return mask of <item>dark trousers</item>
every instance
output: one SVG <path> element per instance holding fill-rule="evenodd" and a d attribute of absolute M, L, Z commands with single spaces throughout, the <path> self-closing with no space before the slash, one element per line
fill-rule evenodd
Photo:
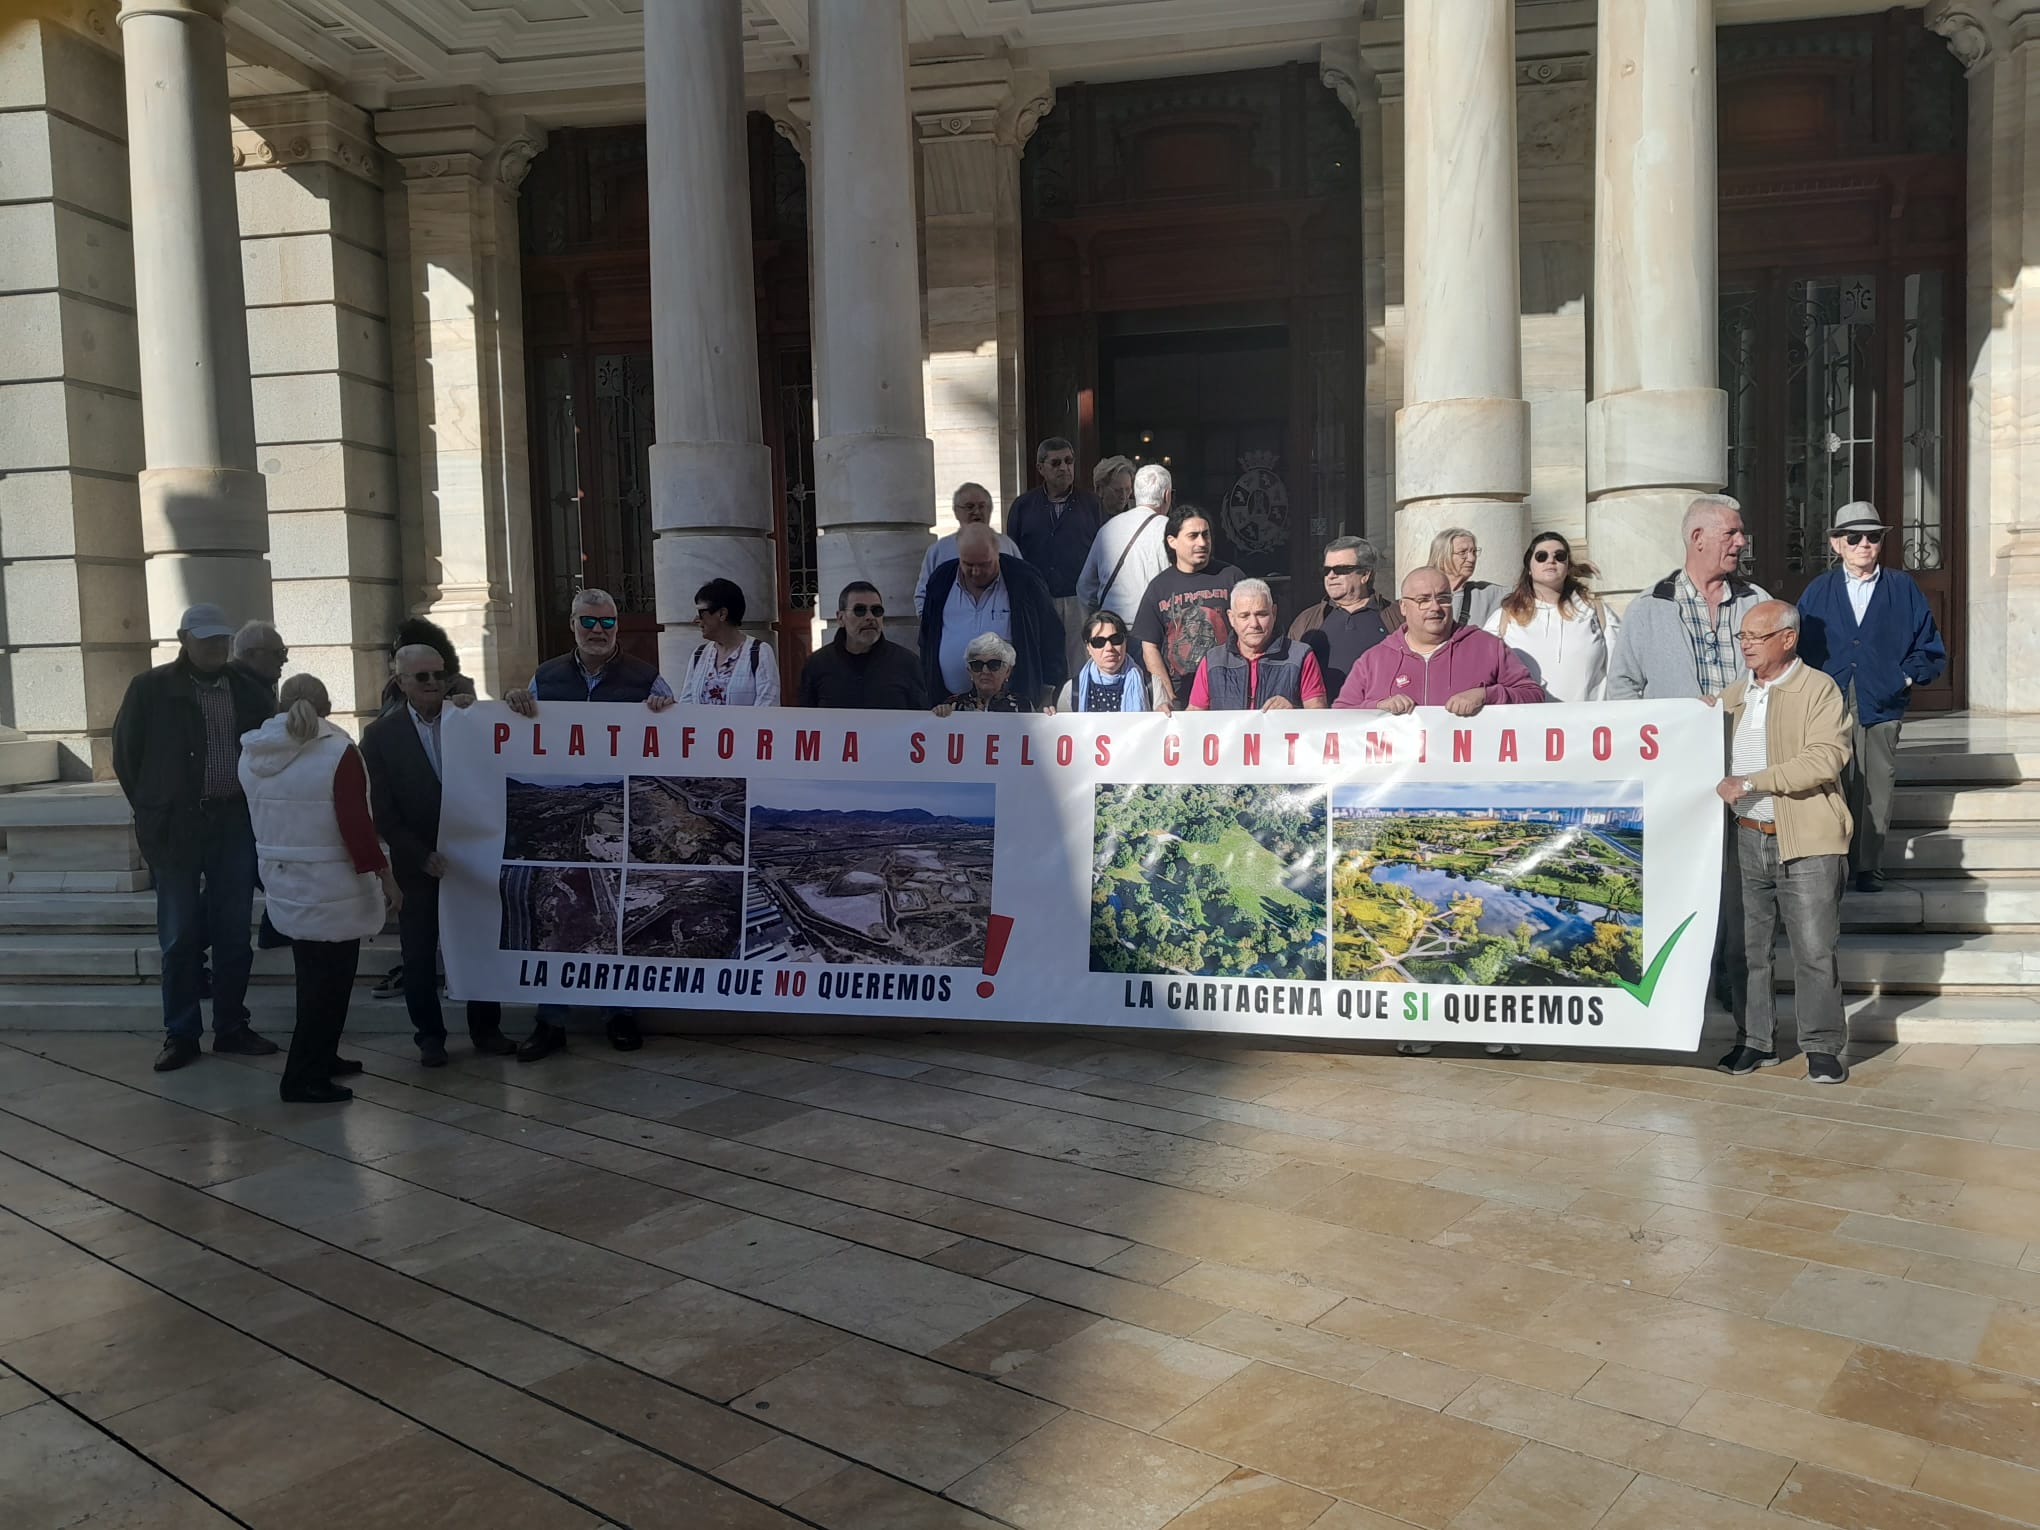
<path fill-rule="evenodd" d="M 1856 711 L 1853 685 L 1849 697 L 1852 732 L 1852 757 L 1840 778 L 1845 798 L 1854 821 L 1849 870 L 1854 874 L 1883 876 L 1882 862 L 1889 829 L 1896 752 L 1902 724 L 1897 720 L 1865 726 Z"/>
<path fill-rule="evenodd" d="M 247 1026 L 246 992 L 252 961 L 250 926 L 256 875 L 256 846 L 244 798 L 210 800 L 203 805 L 197 858 L 189 864 L 166 868 L 150 865 L 156 892 L 164 1026 L 170 1038 L 198 1043 L 205 1029 L 199 995 L 200 974 L 208 944 L 213 952 L 212 997 L 215 1038 Z"/>
<path fill-rule="evenodd" d="M 281 1081 L 284 1091 L 328 1081 L 347 1014 L 358 966 L 361 940 L 336 942 L 295 939 L 291 945 L 296 977 L 296 1020 Z"/>
<path fill-rule="evenodd" d="M 421 886 L 404 888 L 404 902 L 398 916 L 404 999 L 414 1030 L 414 1039 L 421 1045 L 429 1040 L 444 1043 L 446 1033 L 439 993 L 437 965 L 439 941 L 439 883 L 434 879 Z M 466 1008 L 467 1030 L 472 1040 L 500 1033 L 501 1005 L 492 1001 L 468 1001 Z"/>
<path fill-rule="evenodd" d="M 535 1021 L 539 1025 L 562 1029 L 566 1028 L 571 1006 L 559 1004 L 541 1004 L 536 1007 Z M 604 1010 L 605 1024 L 618 1021 L 635 1023 L 635 1009 L 615 1007 Z"/>
<path fill-rule="evenodd" d="M 1775 1052 L 1774 948 L 1779 924 L 1783 924 L 1793 957 L 1796 1027 L 1801 1050 L 1839 1056 L 1848 1045 L 1837 955 L 1845 856 L 1817 855 L 1784 861 L 1779 858 L 1777 837 L 1739 826 L 1733 830 L 1738 847 L 1748 976 L 1744 1006 L 1737 1012 L 1739 1041 L 1760 1051 Z"/>
<path fill-rule="evenodd" d="M 1743 890 L 1738 843 L 1739 826 L 1731 817 L 1724 832 L 1720 907 L 1712 969 L 1712 988 L 1717 999 L 1732 1015 L 1741 1016 L 1745 1009 L 1748 975 L 1748 960 L 1745 948 Z"/>

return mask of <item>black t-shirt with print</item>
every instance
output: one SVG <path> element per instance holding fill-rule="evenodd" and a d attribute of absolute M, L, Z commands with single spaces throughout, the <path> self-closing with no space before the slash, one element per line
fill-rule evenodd
<path fill-rule="evenodd" d="M 1233 564 L 1188 575 L 1171 565 L 1155 576 L 1144 593 L 1131 631 L 1135 643 L 1154 643 L 1161 649 L 1176 709 L 1186 709 L 1198 662 L 1209 649 L 1225 644 L 1230 634 L 1227 615 L 1231 590 L 1245 575 Z"/>

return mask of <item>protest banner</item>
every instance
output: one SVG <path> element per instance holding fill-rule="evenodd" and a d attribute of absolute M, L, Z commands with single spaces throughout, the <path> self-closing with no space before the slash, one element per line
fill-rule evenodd
<path fill-rule="evenodd" d="M 1490 707 L 1476 717 L 1341 711 L 1238 714 L 994 716 L 547 704 L 530 720 L 492 703 L 446 714 L 442 847 L 451 864 L 441 900 L 449 985 L 456 997 L 628 1007 L 1157 1026 L 1300 1036 L 1690 1049 L 1697 1043 L 1717 917 L 1723 824 L 1721 716 L 1696 702 Z"/>

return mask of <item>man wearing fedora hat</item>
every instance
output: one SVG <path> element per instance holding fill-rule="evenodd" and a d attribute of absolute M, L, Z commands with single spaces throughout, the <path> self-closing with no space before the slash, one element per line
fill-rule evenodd
<path fill-rule="evenodd" d="M 257 864 L 254 835 L 238 775 L 241 737 L 266 723 L 275 708 L 268 686 L 254 674 L 230 663 L 235 628 L 218 605 L 198 604 L 185 611 L 178 626 L 179 657 L 133 678 L 117 715 L 112 737 L 114 769 L 133 811 L 137 841 L 152 874 L 156 892 L 165 1039 L 155 1070 L 172 1071 L 198 1058 L 203 1027 L 199 975 L 208 943 L 213 951 L 213 1050 L 265 1056 L 279 1049 L 251 1029 L 244 1000 L 252 961 L 250 930 Z"/>
<path fill-rule="evenodd" d="M 1874 892 L 1884 883 L 1882 864 L 1900 728 L 1914 687 L 1935 681 L 1946 668 L 1946 652 L 1926 597 L 1909 574 L 1880 560 L 1888 532 L 1874 504 L 1856 500 L 1837 511 L 1828 540 L 1839 563 L 1816 577 L 1798 599 L 1803 627 L 1800 658 L 1827 673 L 1844 695 L 1851 719 L 1853 755 L 1842 781 L 1855 826 L 1849 862 L 1856 891 Z"/>

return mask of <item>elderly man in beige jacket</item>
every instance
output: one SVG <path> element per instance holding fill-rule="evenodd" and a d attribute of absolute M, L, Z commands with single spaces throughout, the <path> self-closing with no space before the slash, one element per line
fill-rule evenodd
<path fill-rule="evenodd" d="M 1851 751 L 1849 714 L 1835 682 L 1798 659 L 1799 611 L 1787 602 L 1768 600 L 1746 611 L 1737 637 L 1749 675 L 1731 685 L 1720 698 L 1731 727 L 1730 772 L 1716 789 L 1736 817 L 1733 829 L 1740 868 L 1748 988 L 1737 996 L 1738 1043 L 1716 1066 L 1737 1075 L 1777 1064 L 1773 964 L 1777 926 L 1782 918 L 1793 954 L 1797 1029 L 1810 1083 L 1844 1082 L 1847 1032 L 1837 966 L 1840 903 L 1853 823 L 1840 785 Z"/>

